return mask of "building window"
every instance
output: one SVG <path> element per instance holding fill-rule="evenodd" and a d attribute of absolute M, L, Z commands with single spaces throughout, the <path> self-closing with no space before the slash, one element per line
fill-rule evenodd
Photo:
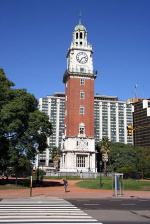
<path fill-rule="evenodd" d="M 84 131 L 84 127 L 80 127 L 79 131 L 80 135 L 83 135 L 85 130 Z"/>
<path fill-rule="evenodd" d="M 64 165 L 65 163 L 65 154 L 64 156 Z"/>
<path fill-rule="evenodd" d="M 77 167 L 85 167 L 85 162 L 86 156 L 82 155 L 77 155 L 77 165 L 76 163 Z"/>
<path fill-rule="evenodd" d="M 84 123 L 80 123 L 79 128 L 79 133 L 80 135 L 84 135 L 85 133 L 85 127 Z"/>
<path fill-rule="evenodd" d="M 80 67 L 80 72 L 84 72 L 84 68 L 82 67 Z"/>
<path fill-rule="evenodd" d="M 78 39 L 78 33 L 76 33 L 76 39 Z"/>
<path fill-rule="evenodd" d="M 85 83 L 85 79 L 80 79 L 80 85 L 84 85 Z"/>
<path fill-rule="evenodd" d="M 82 39 L 82 32 L 80 32 L 80 39 Z"/>
<path fill-rule="evenodd" d="M 82 90 L 80 93 L 80 99 L 84 99 L 85 98 L 85 94 Z"/>
<path fill-rule="evenodd" d="M 85 111 L 84 112 L 84 107 L 82 106 L 80 106 L 80 115 L 84 115 Z"/>
<path fill-rule="evenodd" d="M 80 45 L 82 45 L 82 42 L 80 42 Z"/>

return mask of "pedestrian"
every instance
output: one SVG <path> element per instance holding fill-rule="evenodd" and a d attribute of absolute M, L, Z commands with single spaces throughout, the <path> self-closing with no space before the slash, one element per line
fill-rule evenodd
<path fill-rule="evenodd" d="M 68 182 L 66 179 L 63 179 L 64 187 L 65 192 L 67 192 Z"/>

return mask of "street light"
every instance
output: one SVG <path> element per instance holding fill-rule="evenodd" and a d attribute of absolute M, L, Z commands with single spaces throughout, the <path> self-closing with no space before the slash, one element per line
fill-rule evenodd
<path fill-rule="evenodd" d="M 103 184 L 102 183 L 102 177 L 101 173 L 102 169 L 102 161 L 100 161 L 100 187 L 101 189 Z"/>

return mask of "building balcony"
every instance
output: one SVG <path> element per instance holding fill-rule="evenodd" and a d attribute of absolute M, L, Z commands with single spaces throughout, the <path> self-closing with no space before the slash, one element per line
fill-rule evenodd
<path fill-rule="evenodd" d="M 63 78 L 63 82 L 65 83 L 69 75 L 70 77 L 70 75 L 74 76 L 89 77 L 94 78 L 94 80 L 97 76 L 97 71 L 96 70 L 90 71 L 91 70 L 87 71 L 85 70 L 73 69 L 71 70 L 67 69 L 64 74 Z"/>

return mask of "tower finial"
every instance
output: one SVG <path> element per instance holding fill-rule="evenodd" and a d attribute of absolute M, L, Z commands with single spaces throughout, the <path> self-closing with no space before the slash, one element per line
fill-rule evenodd
<path fill-rule="evenodd" d="M 79 24 L 81 25 L 82 24 L 81 21 L 82 14 L 80 10 L 79 15 Z"/>

